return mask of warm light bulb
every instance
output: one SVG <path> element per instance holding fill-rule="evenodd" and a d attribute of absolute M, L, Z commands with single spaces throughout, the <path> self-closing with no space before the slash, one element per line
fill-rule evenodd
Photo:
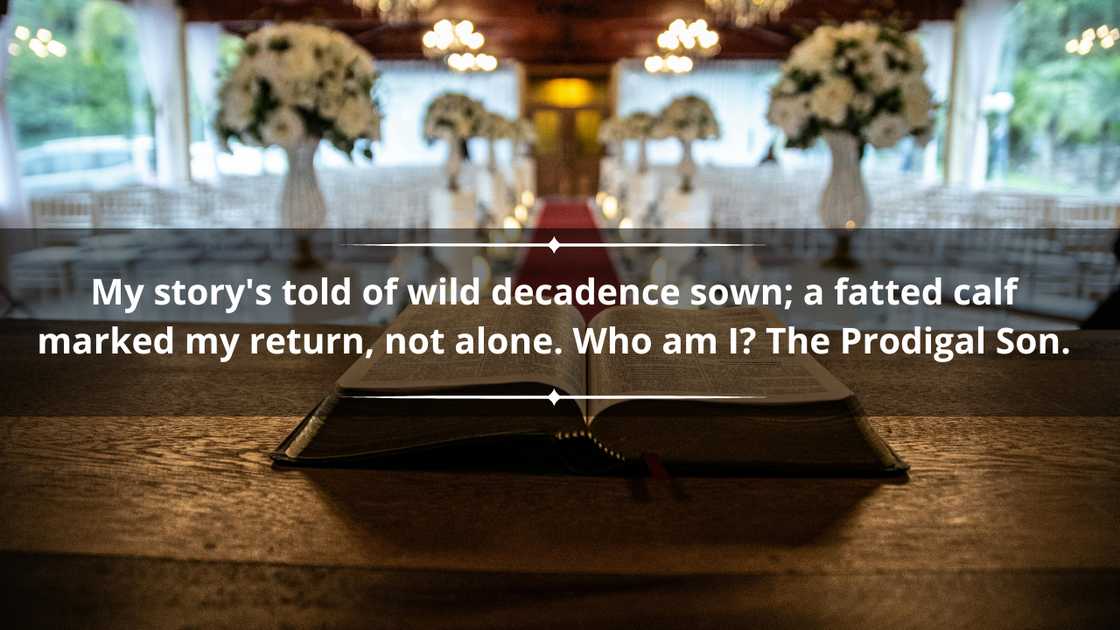
<path fill-rule="evenodd" d="M 433 30 L 438 33 L 449 33 L 453 31 L 453 26 L 451 22 L 446 19 L 442 19 L 434 24 Z"/>
<path fill-rule="evenodd" d="M 1069 54 L 1073 54 L 1077 52 L 1079 45 L 1079 41 L 1076 39 L 1070 39 L 1066 44 L 1065 49 Z"/>
<path fill-rule="evenodd" d="M 469 20 L 464 20 L 455 25 L 454 30 L 455 34 L 459 36 L 462 39 L 466 39 L 474 31 L 474 24 Z"/>
<path fill-rule="evenodd" d="M 526 206 L 532 206 L 535 201 L 535 194 L 531 191 L 527 190 L 522 192 L 521 197 L 521 203 Z"/>
<path fill-rule="evenodd" d="M 486 54 L 482 54 L 478 56 L 477 61 L 479 68 L 487 72 L 494 71 L 497 67 L 497 60 L 494 56 Z"/>
<path fill-rule="evenodd" d="M 67 52 L 66 46 L 57 40 L 52 40 L 46 44 L 47 52 L 61 58 L 65 56 Z"/>
<path fill-rule="evenodd" d="M 15 56 L 19 55 L 21 51 L 20 47 L 17 43 L 11 42 L 8 47 L 8 51 L 11 56 Z"/>
<path fill-rule="evenodd" d="M 37 39 L 32 39 L 28 45 L 33 53 L 42 58 L 48 56 L 48 52 L 45 45 L 41 41 Z"/>
<path fill-rule="evenodd" d="M 529 214 L 528 208 L 522 204 L 518 204 L 514 209 L 513 216 L 520 224 L 524 224 L 528 222 Z"/>
<path fill-rule="evenodd" d="M 43 28 L 39 28 L 35 36 L 44 43 L 52 39 L 52 34 L 50 30 Z"/>
<path fill-rule="evenodd" d="M 1102 38 L 1106 37 L 1109 33 L 1109 29 L 1107 25 L 1101 25 L 1096 31 L 1096 35 L 1098 38 Z"/>
<path fill-rule="evenodd" d="M 1094 39 L 1095 35 L 1095 31 L 1091 28 L 1085 30 L 1082 34 L 1082 39 L 1090 40 Z"/>
<path fill-rule="evenodd" d="M 675 33 L 685 32 L 687 28 L 686 24 L 683 19 L 678 18 L 670 23 L 669 30 Z"/>
<path fill-rule="evenodd" d="M 618 200 L 613 196 L 607 195 L 602 204 L 602 213 L 605 218 L 609 220 L 612 220 L 616 218 L 618 214 Z"/>
<path fill-rule="evenodd" d="M 503 229 L 512 236 L 519 232 L 522 226 L 520 222 L 513 216 L 506 216 L 503 220 Z"/>
<path fill-rule="evenodd" d="M 437 46 L 437 34 L 433 31 L 428 31 L 423 35 L 422 39 L 422 43 L 425 48 L 433 48 Z"/>
<path fill-rule="evenodd" d="M 629 217 L 625 217 L 620 220 L 618 227 L 623 230 L 629 230 L 633 228 L 633 221 Z"/>
<path fill-rule="evenodd" d="M 648 72 L 653 73 L 661 72 L 665 66 L 665 62 L 660 56 L 650 56 L 645 59 L 644 66 Z"/>
<path fill-rule="evenodd" d="M 698 39 L 700 44 L 703 48 L 711 48 L 718 44 L 719 38 L 718 34 L 714 31 L 705 31 L 699 35 Z"/>
<path fill-rule="evenodd" d="M 1101 40 L 1101 44 L 1102 48 L 1108 49 L 1112 47 L 1115 43 L 1113 38 L 1109 35 L 1105 35 Z"/>
<path fill-rule="evenodd" d="M 31 34 L 29 28 L 25 26 L 20 25 L 15 28 L 14 33 L 15 37 L 21 40 L 25 41 L 29 39 Z"/>

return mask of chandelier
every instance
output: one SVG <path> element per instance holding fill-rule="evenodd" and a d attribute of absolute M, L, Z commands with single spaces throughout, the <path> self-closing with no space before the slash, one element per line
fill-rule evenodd
<path fill-rule="evenodd" d="M 763 24 L 777 20 L 784 11 L 792 5 L 794 0 L 706 0 L 706 4 L 717 20 L 735 25 L 736 27 L 745 28 Z"/>
<path fill-rule="evenodd" d="M 1106 25 L 1102 25 L 1095 29 L 1089 28 L 1084 30 L 1080 37 L 1069 40 L 1066 44 L 1065 49 L 1067 53 L 1083 56 L 1089 54 L 1093 49 L 1095 45 L 1099 45 L 1101 49 L 1110 49 L 1120 42 L 1120 29 Z"/>
<path fill-rule="evenodd" d="M 376 12 L 381 20 L 389 24 L 395 25 L 413 22 L 422 14 L 434 7 L 438 0 L 351 0 L 353 4 L 365 13 Z"/>
<path fill-rule="evenodd" d="M 479 52 L 485 42 L 485 37 L 474 29 L 473 23 L 469 20 L 454 22 L 444 19 L 437 22 L 422 38 L 423 54 L 429 58 L 443 59 L 452 70 L 459 72 L 483 71 L 488 72 L 497 69 L 497 58 L 491 55 Z"/>
<path fill-rule="evenodd" d="M 708 58 L 719 52 L 719 34 L 709 29 L 706 21 L 702 19 L 687 23 L 682 19 L 675 19 L 656 39 L 660 54 L 648 56 L 643 63 L 647 72 L 681 74 L 689 72 L 694 68 L 694 58 Z"/>

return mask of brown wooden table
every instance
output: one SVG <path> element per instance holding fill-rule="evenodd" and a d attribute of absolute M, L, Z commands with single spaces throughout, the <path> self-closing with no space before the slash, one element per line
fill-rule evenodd
<path fill-rule="evenodd" d="M 23 625 L 172 626 L 552 627 L 682 625 L 693 627 L 1103 627 L 1120 617 L 1120 333 L 1065 333 L 1072 355 L 1058 359 L 976 358 L 942 366 L 925 359 L 831 356 L 822 361 L 863 398 L 879 431 L 913 467 L 906 480 L 747 477 L 675 479 L 675 488 L 652 480 L 475 472 L 273 469 L 267 455 L 348 363 L 350 358 L 253 357 L 222 366 L 211 358 L 37 358 L 34 341 L 39 330 L 79 329 L 79 323 L 0 322 L 0 367 L 6 412 L 0 419 L 0 575 L 3 581 L 3 618 Z M 896 404 L 900 397 L 917 401 L 917 416 Z M 994 399 L 1012 410 L 1025 415 L 992 414 Z"/>

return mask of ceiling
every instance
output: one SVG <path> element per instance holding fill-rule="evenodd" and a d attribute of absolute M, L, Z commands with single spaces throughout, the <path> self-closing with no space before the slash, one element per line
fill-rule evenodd
<path fill-rule="evenodd" d="M 672 19 L 706 16 L 704 0 L 524 0 L 519 2 L 492 0 L 442 0 L 420 23 L 396 26 L 379 23 L 375 16 L 364 15 L 347 0 L 181 0 L 188 21 L 219 22 L 233 32 L 246 33 L 269 21 L 286 19 L 313 20 L 343 30 L 381 59 L 421 58 L 420 37 L 438 18 L 471 19 L 486 38 L 485 52 L 504 58 L 513 58 L 528 64 L 605 64 L 627 57 L 641 57 L 655 52 L 655 37 Z M 891 18 L 911 27 L 921 20 L 953 18 L 961 0 L 797 0 L 778 22 L 761 28 L 739 29 L 720 26 L 721 58 L 783 58 L 793 45 L 822 21 L 842 21 L 863 18 Z"/>

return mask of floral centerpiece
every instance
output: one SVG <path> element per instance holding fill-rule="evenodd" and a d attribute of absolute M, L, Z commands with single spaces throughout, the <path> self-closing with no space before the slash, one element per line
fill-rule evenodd
<path fill-rule="evenodd" d="M 867 142 L 877 148 L 891 147 L 909 135 L 923 142 L 931 132 L 933 104 L 930 91 L 923 78 L 926 62 L 918 40 L 893 27 L 867 22 L 852 22 L 837 26 L 821 26 L 792 50 L 790 57 L 782 67 L 781 78 L 772 89 L 768 119 L 784 131 L 788 147 L 807 148 L 819 137 L 824 137 L 832 152 L 832 172 L 822 198 L 820 212 L 826 227 L 851 229 L 863 225 L 870 211 L 866 189 L 858 166 L 863 146 Z"/>
<path fill-rule="evenodd" d="M 480 102 L 464 94 L 451 92 L 446 92 L 439 95 L 428 105 L 423 124 L 424 137 L 429 143 L 439 140 L 445 140 L 449 146 L 449 154 L 446 169 L 448 177 L 448 188 L 453 191 L 458 190 L 458 176 L 462 165 L 464 144 L 467 139 L 482 135 L 487 121 L 488 113 Z"/>
<path fill-rule="evenodd" d="M 674 99 L 660 114 L 654 132 L 657 137 L 678 139 L 682 145 L 682 157 L 678 170 L 681 176 L 681 191 L 691 191 L 691 182 L 696 170 L 695 163 L 692 154 L 692 144 L 696 141 L 720 138 L 720 129 L 714 113 L 707 101 L 695 95 L 686 95 Z"/>
<path fill-rule="evenodd" d="M 252 146 L 279 146 L 287 152 L 289 167 L 281 203 L 282 225 L 293 228 L 313 228 L 321 226 L 326 214 L 324 202 L 315 177 L 313 162 L 320 140 L 326 140 L 348 156 L 356 150 L 372 158 L 372 143 L 380 138 L 380 113 L 372 92 L 377 77 L 372 56 L 342 33 L 310 24 L 282 23 L 264 27 L 248 36 L 240 59 L 222 83 L 219 94 L 220 105 L 215 125 L 223 142 L 235 139 Z"/>
<path fill-rule="evenodd" d="M 514 121 L 494 112 L 486 112 L 481 126 L 480 135 L 487 139 L 488 151 L 488 160 L 487 167 L 489 171 L 493 172 L 497 171 L 496 141 L 501 140 L 514 140 L 517 130 Z"/>
<path fill-rule="evenodd" d="M 532 121 L 526 118 L 519 118 L 513 122 L 514 132 L 513 139 L 518 148 L 517 153 L 520 155 L 528 155 L 530 147 L 535 145 L 537 141 L 537 135 L 535 126 Z"/>
<path fill-rule="evenodd" d="M 648 140 L 653 137 L 657 123 L 657 118 L 648 112 L 636 111 L 621 120 L 621 134 L 624 139 L 638 140 L 639 146 L 637 171 L 643 174 L 648 171 Z"/>
<path fill-rule="evenodd" d="M 624 127 L 620 119 L 612 117 L 603 120 L 600 124 L 597 136 L 599 143 L 605 146 L 606 157 L 615 157 L 619 152 L 619 144 L 626 139 L 624 132 Z"/>

